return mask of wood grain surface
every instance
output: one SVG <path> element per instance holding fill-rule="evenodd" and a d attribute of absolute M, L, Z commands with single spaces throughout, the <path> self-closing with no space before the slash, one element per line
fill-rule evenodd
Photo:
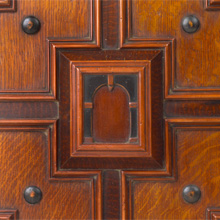
<path fill-rule="evenodd" d="M 151 39 L 158 38 L 175 37 L 176 41 L 178 42 L 176 46 L 176 83 L 175 87 L 178 88 L 198 89 L 200 88 L 204 89 L 212 88 L 219 89 L 220 78 L 218 77 L 219 67 L 219 60 L 220 46 L 218 42 L 220 41 L 218 30 L 219 24 L 218 20 L 220 15 L 218 11 L 213 11 L 211 14 L 204 10 L 204 0 L 196 0 L 192 1 L 182 0 L 177 1 L 175 0 L 153 0 L 147 1 L 141 0 L 133 1 L 129 0 L 131 10 L 129 16 L 131 22 L 130 37 L 138 39 L 147 38 Z M 193 14 L 199 18 L 201 25 L 200 30 L 191 36 L 182 30 L 181 21 L 187 14 Z"/>
<path fill-rule="evenodd" d="M 48 165 L 48 130 L 24 130 L 21 128 L 18 130 L 14 130 L 13 128 L 5 130 L 1 126 L 0 135 L 0 170 L 1 168 L 0 177 L 1 181 L 0 190 L 0 208 L 15 208 L 19 210 L 19 219 L 91 219 L 93 214 L 92 206 L 92 184 L 91 180 L 83 181 L 69 181 L 49 182 Z M 23 193 L 26 187 L 34 184 L 42 190 L 43 198 L 39 204 L 33 206 L 29 204 L 24 200 Z"/>
<path fill-rule="evenodd" d="M 219 75 L 220 65 L 220 21 L 220 0 L 214 0 L 93 0 L 16 0 L 0 0 L 0 169 L 0 218 L 9 219 L 133 219 L 199 220 L 219 218 L 220 178 L 219 146 L 220 130 L 220 79 Z M 144 73 L 139 79 L 138 102 L 131 102 L 121 99 L 110 77 L 108 89 L 112 91 L 101 95 L 102 101 L 98 101 L 95 106 L 102 104 L 94 119 L 96 124 L 95 130 L 104 131 L 103 117 L 113 132 L 100 141 L 119 141 L 111 137 L 119 133 L 117 129 L 124 130 L 123 142 L 126 142 L 130 128 L 128 108 L 133 107 L 138 108 L 140 143 L 136 140 L 129 145 L 103 145 L 101 151 L 96 144 L 83 144 L 83 115 L 82 110 L 85 105 L 93 110 L 94 105 L 90 102 L 83 103 L 83 88 L 77 87 L 82 82 L 73 77 L 74 70 L 79 74 L 135 74 Z M 182 188 L 190 184 L 196 184 L 201 190 L 202 196 L 198 202 L 192 205 L 185 202 L 182 197 Z M 41 23 L 41 30 L 36 34 L 31 36 L 24 33 L 21 27 L 22 20 L 29 15 L 37 16 Z M 43 198 L 39 204 L 30 205 L 23 198 L 24 188 L 33 184 L 42 190 Z M 181 26 L 182 19 L 188 15 L 194 15 L 200 20 L 200 27 L 196 33 L 190 34 L 184 32 Z M 102 113 L 115 108 L 105 103 L 114 89 L 119 100 L 114 104 L 123 116 L 118 118 L 112 114 L 110 118 Z M 116 121 L 110 119 L 114 119 L 120 124 L 116 129 L 110 124 Z M 97 120 L 101 116 L 101 123 Z M 97 140 L 103 136 L 99 134 Z"/>
<path fill-rule="evenodd" d="M 39 93 L 44 96 L 46 92 L 50 93 L 50 77 L 47 72 L 46 65 L 46 38 L 50 37 L 55 38 L 59 37 L 73 39 L 88 40 L 92 37 L 93 29 L 92 19 L 93 15 L 92 10 L 93 5 L 90 1 L 84 0 L 80 1 L 58 0 L 44 1 L 27 0 L 23 1 L 19 1 L 17 5 L 17 13 L 0 13 L 0 27 L 1 25 L 0 39 L 0 96 L 10 96 L 4 93 L 12 93 L 11 95 L 17 96 L 16 92 L 19 93 L 24 93 L 28 96 L 27 92 L 32 93 Z M 28 35 L 23 32 L 21 26 L 23 18 L 30 15 L 36 16 L 41 21 L 41 28 L 40 32 L 34 35 Z"/>
<path fill-rule="evenodd" d="M 206 126 L 197 124 L 176 129 L 175 145 L 177 152 L 177 178 L 176 182 L 167 183 L 166 181 L 151 181 L 153 182 L 134 181 L 131 187 L 133 194 L 132 198 L 133 208 L 133 214 L 131 219 L 201 219 L 205 219 L 206 215 L 206 208 L 209 206 L 218 206 L 219 202 L 219 191 L 218 186 L 220 179 L 219 166 L 220 168 L 219 157 L 219 146 L 218 142 L 220 135 L 220 129 L 219 124 L 215 126 Z M 185 202 L 182 197 L 182 191 L 185 186 L 190 184 L 195 184 L 200 188 L 202 195 L 199 201 L 192 205 Z"/>

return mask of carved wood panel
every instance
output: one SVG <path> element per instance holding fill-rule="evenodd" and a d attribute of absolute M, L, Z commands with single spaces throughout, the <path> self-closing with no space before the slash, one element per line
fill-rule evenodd
<path fill-rule="evenodd" d="M 219 138 L 220 133 L 219 126 L 219 119 L 212 119 L 208 118 L 198 119 L 174 118 L 166 120 L 166 136 L 172 147 L 172 151 L 175 157 L 173 161 L 173 172 L 175 173 L 176 179 L 168 178 L 155 173 L 127 172 L 124 173 L 124 181 L 122 178 L 122 191 L 124 187 L 123 200 L 124 206 L 122 212 L 125 219 L 206 219 L 206 208 L 209 204 L 218 205 L 219 197 L 218 185 L 219 179 L 219 173 L 218 169 L 219 163 L 219 145 L 214 144 Z M 201 190 L 201 197 L 199 201 L 193 205 L 185 202 L 182 197 L 182 189 L 189 184 L 196 184 Z M 209 209 L 208 215 L 208 219 L 214 219 L 214 212 L 217 216 L 217 210 L 213 209 L 213 215 L 211 214 L 212 209 Z M 162 205 L 166 202 L 166 206 Z"/>
<path fill-rule="evenodd" d="M 219 2 L 218 0 L 208 1 L 188 1 L 182 0 L 173 2 L 160 0 L 158 1 L 131 1 L 133 0 L 125 1 L 122 0 L 120 4 L 121 8 L 121 43 L 122 44 L 127 37 L 127 41 L 138 42 L 155 39 L 163 39 L 167 36 L 175 36 L 175 39 L 179 42 L 176 46 L 176 71 L 169 71 L 169 73 L 165 76 L 168 77 L 165 92 L 166 98 L 175 99 L 219 99 L 220 90 L 219 86 L 218 69 L 218 58 L 219 49 L 218 40 L 219 36 L 218 31 L 208 24 L 212 23 L 214 26 L 218 26 L 218 21 L 214 18 L 219 16 L 218 11 L 208 15 L 204 9 L 204 4 L 212 4 L 207 8 L 218 8 Z M 200 30 L 191 37 L 186 34 L 182 29 L 181 24 L 181 19 L 190 13 L 192 13 L 198 17 L 202 24 Z M 204 41 L 204 45 L 209 45 L 208 50 L 204 50 L 199 42 Z M 207 60 L 207 56 L 213 58 Z M 211 36 L 207 38 L 207 33 Z"/>
<path fill-rule="evenodd" d="M 219 176 L 218 142 L 219 136 L 219 67 L 218 18 L 219 0 L 201 0 L 189 1 L 185 0 L 115 1 L 86 0 L 74 1 L 17 1 L 17 13 L 7 13 L 15 10 L 15 1 L 0 0 L 0 100 L 0 165 L 2 185 L 0 189 L 0 219 L 18 218 L 17 212 L 8 212 L 7 207 L 17 208 L 21 219 L 179 219 L 201 218 L 218 219 L 218 208 L 206 208 L 218 206 L 219 191 L 217 187 Z M 37 16 L 41 23 L 41 30 L 37 35 L 29 36 L 22 32 L 20 23 L 27 13 Z M 203 195 L 197 204 L 191 205 L 184 202 L 181 194 L 183 187 L 190 183 L 199 185 Z M 191 13 L 195 14 L 200 20 L 201 26 L 197 33 L 189 35 L 181 29 L 181 18 Z M 29 185 L 36 185 L 42 189 L 43 200 L 35 206 L 28 204 L 23 197 L 24 188 Z"/>
<path fill-rule="evenodd" d="M 1 65 L 0 72 L 0 99 L 42 99 L 56 99 L 56 75 L 48 74 L 46 62 L 47 56 L 47 43 L 46 38 L 50 37 L 54 39 L 63 37 L 63 41 L 71 41 L 90 42 L 95 41 L 99 44 L 99 39 L 98 35 L 99 31 L 99 27 L 98 23 L 100 19 L 99 6 L 99 1 L 83 1 L 79 4 L 76 2 L 62 1 L 62 4 L 59 0 L 50 2 L 46 1 L 20 1 L 18 6 L 21 13 L 7 13 L 1 14 L 0 21 L 1 30 L 0 45 L 0 61 Z M 31 14 L 37 17 L 41 23 L 41 29 L 39 33 L 32 36 L 27 35 L 22 31 L 21 24 L 23 18 Z M 6 3 L 6 1 L 0 2 L 0 13 Z M 55 8 L 56 8 L 56 12 L 49 15 L 47 14 Z M 16 51 L 17 55 L 12 57 L 12 51 Z M 8 2 L 13 5 L 15 5 L 15 1 L 13 0 Z M 64 23 L 63 11 L 65 11 L 65 21 Z M 9 33 L 17 33 L 14 35 Z M 78 13 L 80 10 L 80 16 Z"/>

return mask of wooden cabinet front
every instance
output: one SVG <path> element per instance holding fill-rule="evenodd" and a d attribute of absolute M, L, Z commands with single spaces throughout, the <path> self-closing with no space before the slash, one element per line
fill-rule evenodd
<path fill-rule="evenodd" d="M 0 0 L 0 181 L 0 219 L 150 219 L 165 219 L 169 220 L 186 219 L 220 219 L 220 159 L 220 103 L 220 33 L 220 0 L 40 0 Z"/>

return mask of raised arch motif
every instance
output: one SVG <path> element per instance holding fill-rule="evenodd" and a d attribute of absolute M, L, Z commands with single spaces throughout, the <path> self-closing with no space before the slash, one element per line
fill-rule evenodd
<path fill-rule="evenodd" d="M 130 116 L 129 102 L 130 100 L 129 95 L 125 88 L 117 84 L 113 86 L 104 85 L 97 89 L 94 95 L 93 100 L 93 109 L 92 130 L 94 142 L 115 143 L 125 143 L 129 141 L 131 127 Z"/>

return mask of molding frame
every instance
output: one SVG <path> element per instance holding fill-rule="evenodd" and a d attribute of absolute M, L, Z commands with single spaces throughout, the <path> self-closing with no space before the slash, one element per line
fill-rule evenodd
<path fill-rule="evenodd" d="M 15 12 L 16 10 L 16 0 L 0 0 L 0 13 L 3 12 Z"/>
<path fill-rule="evenodd" d="M 162 38 L 158 39 L 144 38 L 133 38 L 132 36 L 131 29 L 131 25 L 130 14 L 131 16 L 130 4 L 131 0 L 126 1 L 122 0 L 120 0 L 120 48 L 143 48 L 162 49 L 164 52 L 164 58 L 165 62 L 164 67 L 164 79 L 165 83 L 164 90 L 164 97 L 168 99 L 168 98 L 172 98 L 170 95 L 170 85 L 172 80 L 175 75 L 175 39 L 173 38 Z"/>
<path fill-rule="evenodd" d="M 47 67 L 48 69 L 46 79 L 47 84 L 45 89 L 35 90 L 28 91 L 28 90 L 23 91 L 19 90 L 8 90 L 4 91 L 4 90 L 0 91 L 0 100 L 57 100 L 57 81 L 56 72 L 53 67 L 53 65 L 56 65 L 56 60 L 48 60 Z M 47 42 L 55 51 L 59 48 L 67 48 L 65 47 L 71 48 L 72 43 L 74 42 L 82 46 L 77 47 L 86 47 L 85 45 L 92 48 L 100 46 L 100 18 L 101 14 L 100 7 L 100 0 L 92 0 L 91 8 L 91 12 L 92 18 L 90 19 L 91 25 L 90 36 L 82 39 L 77 39 L 65 38 L 61 39 L 55 38 L 47 38 Z M 16 0 L 0 0 L 0 12 L 8 10 L 9 5 L 14 8 Z M 56 47 L 53 47 L 52 41 L 57 43 Z M 47 54 L 50 54 L 52 49 L 47 50 Z"/>
<path fill-rule="evenodd" d="M 48 147 L 49 153 L 48 164 L 50 176 L 50 181 L 59 181 L 57 180 L 70 181 L 74 180 L 83 181 L 91 181 L 92 193 L 93 197 L 92 198 L 92 219 L 96 219 L 101 220 L 102 212 L 102 190 L 101 175 L 101 171 L 64 171 L 66 172 L 57 171 L 55 166 L 54 161 L 56 162 L 56 159 L 54 159 L 55 154 L 53 154 L 53 150 L 51 153 L 51 149 L 57 149 L 57 120 L 0 120 L 0 131 L 10 130 L 23 131 L 34 131 L 39 130 L 43 132 L 46 131 L 48 132 Z M 5 217 L 2 219 L 12 219 L 17 219 L 17 215 L 15 210 L 4 210 L 0 211 L 0 218 Z"/>
<path fill-rule="evenodd" d="M 60 89 L 60 113 L 59 134 L 58 139 L 60 139 L 58 148 L 54 147 L 50 150 L 55 154 L 52 164 L 57 164 L 52 173 L 54 174 L 59 171 L 65 175 L 65 170 L 86 169 L 94 170 L 99 169 L 133 169 L 153 168 L 162 169 L 164 157 L 163 154 L 164 150 L 162 140 L 163 138 L 161 133 L 163 121 L 161 112 L 162 106 L 162 54 L 161 50 L 146 52 L 140 60 L 136 61 L 131 61 L 115 60 L 109 59 L 108 61 L 96 59 L 98 60 L 87 61 L 86 57 L 76 60 L 74 58 L 78 53 L 73 54 L 67 49 L 68 53 L 63 50 L 59 52 L 59 56 L 52 54 L 57 63 L 59 63 L 60 68 L 54 67 L 54 69 L 63 80 Z M 141 103 L 142 120 L 146 123 L 146 128 L 142 129 L 141 136 L 139 144 L 120 144 L 105 144 L 97 146 L 82 143 L 82 112 L 80 112 L 82 105 L 82 78 L 80 81 L 80 75 L 84 73 L 89 74 L 102 74 L 107 72 L 110 71 L 114 73 L 122 72 L 127 73 L 135 72 L 136 73 L 140 72 L 150 75 L 146 79 L 146 83 L 139 79 L 142 90 L 146 84 L 145 91 L 141 92 Z M 101 53 L 100 49 L 96 50 L 92 50 L 85 47 L 85 50 Z M 72 43 L 73 48 L 80 48 L 78 44 Z M 106 65 L 111 66 L 110 70 L 106 70 Z M 121 50 L 120 53 L 126 53 L 126 50 Z M 146 135 L 150 137 L 144 141 Z M 62 131 L 65 126 L 66 132 Z M 135 167 L 132 166 L 128 164 L 135 164 Z M 150 77 L 152 71 L 155 73 Z M 86 163 L 82 161 L 87 158 Z"/>
<path fill-rule="evenodd" d="M 205 0 L 205 6 L 206 10 L 220 10 L 220 0 Z"/>
<path fill-rule="evenodd" d="M 144 130 L 145 126 L 140 126 L 140 124 L 148 124 L 148 120 L 151 127 L 150 117 L 151 119 L 151 111 L 149 114 L 145 114 L 146 110 L 146 106 L 149 106 L 151 102 L 149 89 L 150 82 L 149 82 L 151 70 L 150 69 L 150 61 L 146 60 L 145 62 L 141 60 L 142 61 L 131 62 L 133 61 L 89 61 L 71 62 L 72 66 L 70 75 L 71 81 L 71 109 L 70 111 L 72 124 L 70 133 L 72 138 L 71 143 L 71 153 L 72 157 L 81 156 L 90 157 L 96 157 L 100 155 L 100 151 L 102 151 L 101 155 L 104 157 L 118 157 L 145 156 L 143 155 L 150 156 L 151 143 L 148 144 L 145 139 L 150 140 L 150 130 L 148 127 L 146 132 Z M 82 74 L 97 74 L 118 73 L 122 74 L 126 74 L 137 73 L 139 80 L 138 78 L 139 101 L 140 99 L 139 108 L 139 115 L 141 123 L 139 121 L 139 144 L 107 144 L 88 144 L 82 143 L 83 136 L 82 133 L 82 128 L 83 124 L 82 119 L 82 106 L 83 108 L 82 99 L 82 95 L 83 91 L 82 86 Z M 74 97 L 78 98 L 74 102 Z M 77 87 L 75 86 L 78 85 L 77 89 L 72 89 Z M 76 109 L 72 107 L 76 105 Z M 75 124 L 77 124 L 77 128 L 75 128 Z M 144 105 L 144 108 L 140 107 Z M 146 91 L 143 89 L 146 88 Z M 77 94 L 74 93 L 77 91 Z M 145 83 L 145 79 L 147 79 Z M 95 151 L 99 151 L 98 153 Z M 145 73 L 147 76 L 146 78 Z"/>

